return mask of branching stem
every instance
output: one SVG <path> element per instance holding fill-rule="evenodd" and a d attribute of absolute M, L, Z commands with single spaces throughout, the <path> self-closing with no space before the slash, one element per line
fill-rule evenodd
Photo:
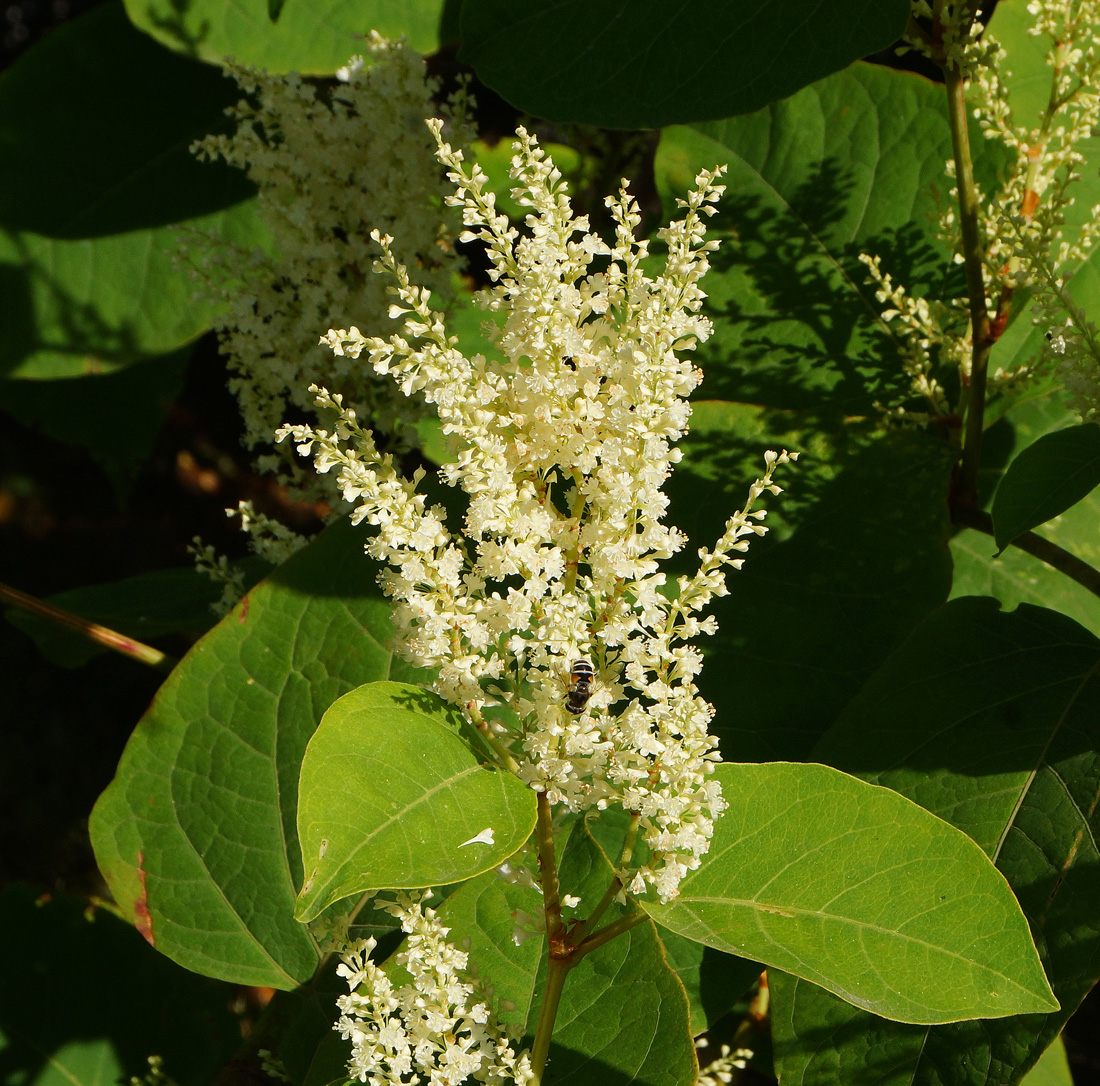
<path fill-rule="evenodd" d="M 609 924 L 588 938 L 576 949 L 573 961 L 573 965 L 587 954 L 648 919 L 648 914 L 640 908 L 634 912 Z"/>
<path fill-rule="evenodd" d="M 606 911 L 622 891 L 623 883 L 618 873 L 614 874 L 604 895 L 591 914 L 579 928 L 572 932 L 572 938 L 576 944 L 583 944 Z M 617 867 L 616 872 L 626 869 L 631 860 L 640 823 L 640 815 L 632 813 L 624 839 L 624 843 Z"/>

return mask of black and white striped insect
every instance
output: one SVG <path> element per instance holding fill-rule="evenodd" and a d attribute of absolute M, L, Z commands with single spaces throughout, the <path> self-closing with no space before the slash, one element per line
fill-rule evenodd
<path fill-rule="evenodd" d="M 569 684 L 566 691 L 565 706 L 569 713 L 576 716 L 584 712 L 588 702 L 592 695 L 595 678 L 595 671 L 592 664 L 586 660 L 577 660 L 572 665 Z"/>

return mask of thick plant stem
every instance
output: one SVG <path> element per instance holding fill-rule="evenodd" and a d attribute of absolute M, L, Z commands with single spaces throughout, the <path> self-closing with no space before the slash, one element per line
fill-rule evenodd
<path fill-rule="evenodd" d="M 541 1083 L 549 1051 L 549 1047 L 558 1008 L 566 977 L 573 963 L 570 959 L 556 959 L 551 955 L 548 965 L 547 978 L 534 1041 L 531 1051 L 530 1058 L 536 1086 Z"/>
<path fill-rule="evenodd" d="M 1100 571 L 1052 542 L 1030 531 L 1024 533 L 1012 540 L 1010 545 L 1022 550 L 1069 577 L 1100 598 Z M 954 522 L 962 526 L 972 528 L 994 536 L 992 519 L 988 513 L 970 508 L 956 508 L 952 514 Z"/>
<path fill-rule="evenodd" d="M 4 584 L 0 584 L 0 603 L 6 603 L 64 627 L 94 642 L 136 661 L 163 672 L 170 672 L 179 661 L 152 647 L 117 632 L 47 603 Z"/>
<path fill-rule="evenodd" d="M 536 1084 L 540 1083 L 548 1054 L 559 1003 L 566 976 L 574 963 L 570 952 L 572 948 L 566 945 L 565 934 L 561 916 L 560 892 L 554 843 L 551 806 L 546 793 L 538 793 L 536 831 L 548 954 L 548 973 L 534 1041 L 531 1052 L 531 1061 Z"/>
<path fill-rule="evenodd" d="M 975 507 L 979 496 L 977 484 L 983 434 L 988 362 L 992 345 L 991 326 L 986 299 L 983 263 L 983 247 L 980 235 L 978 201 L 968 131 L 964 80 L 958 68 L 950 63 L 945 69 L 949 120 L 955 166 L 963 260 L 968 290 L 972 345 L 969 383 L 966 393 L 966 411 L 962 463 L 957 482 L 956 499 L 961 505 Z"/>
<path fill-rule="evenodd" d="M 550 803 L 545 793 L 537 793 L 537 819 L 536 830 L 538 849 L 538 858 L 547 936 L 552 958 L 562 933 L 560 888 L 557 871 Z"/>

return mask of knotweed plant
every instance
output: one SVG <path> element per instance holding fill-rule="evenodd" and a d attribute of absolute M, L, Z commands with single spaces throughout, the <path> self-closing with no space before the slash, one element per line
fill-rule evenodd
<path fill-rule="evenodd" d="M 498 211 L 483 172 L 443 139 L 439 122 L 431 122 L 466 227 L 461 240 L 483 242 L 489 255 L 493 285 L 480 296 L 480 305 L 501 319 L 494 332 L 500 357 L 465 356 L 430 303 L 430 290 L 412 283 L 388 236 L 375 235 L 399 300 L 390 313 L 404 318 L 403 334 L 371 338 L 355 327 L 330 331 L 325 341 L 340 357 L 369 357 L 375 371 L 436 407 L 445 433 L 456 437 L 460 451 L 440 476 L 469 498 L 461 529 L 449 528 L 445 511 L 416 491 L 420 476 L 405 480 L 341 396 L 316 388 L 317 404 L 337 415 L 332 432 L 301 424 L 282 428 L 323 474 L 336 469 L 343 496 L 377 530 L 366 548 L 384 567 L 380 582 L 392 600 L 399 651 L 411 663 L 436 670 L 435 689 L 489 735 L 502 761 L 551 803 L 575 812 L 621 804 L 633 816 L 647 855 L 625 863 L 619 878 L 634 892 L 652 885 L 663 901 L 675 897 L 680 881 L 705 852 L 724 801 L 710 775 L 718 744 L 708 730 L 714 712 L 694 685 L 703 657 L 690 640 L 716 628 L 698 613 L 725 590 L 724 566 L 739 566 L 749 537 L 766 531 L 753 507 L 764 490 L 779 493 L 771 474 L 789 455 L 769 453 L 767 468 L 713 550 L 701 550 L 699 571 L 669 584 L 659 564 L 684 546 L 684 535 L 662 522 L 668 500 L 662 488 L 680 454 L 672 445 L 686 430 L 690 411 L 686 399 L 702 376 L 682 355 L 710 333 L 699 284 L 716 243 L 704 239 L 705 224 L 722 190 L 715 171 L 700 173 L 678 219 L 657 235 L 668 248 L 663 270 L 653 278 L 642 267 L 649 245 L 633 237 L 641 215 L 624 188 L 607 202 L 617 228 L 612 244 L 589 232 L 587 219 L 574 217 L 560 173 L 534 139 L 521 129 L 513 149 L 514 200 L 531 209 L 523 233 Z M 595 681 L 579 679 L 576 662 L 590 663 Z M 485 706 L 506 707 L 487 719 Z"/>

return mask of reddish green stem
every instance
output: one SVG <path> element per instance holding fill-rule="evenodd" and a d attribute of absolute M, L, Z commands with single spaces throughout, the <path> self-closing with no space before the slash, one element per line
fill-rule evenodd
<path fill-rule="evenodd" d="M 0 583 L 0 602 L 6 603 L 68 629 L 96 643 L 155 669 L 169 673 L 178 662 L 175 658 L 134 639 Z"/>

